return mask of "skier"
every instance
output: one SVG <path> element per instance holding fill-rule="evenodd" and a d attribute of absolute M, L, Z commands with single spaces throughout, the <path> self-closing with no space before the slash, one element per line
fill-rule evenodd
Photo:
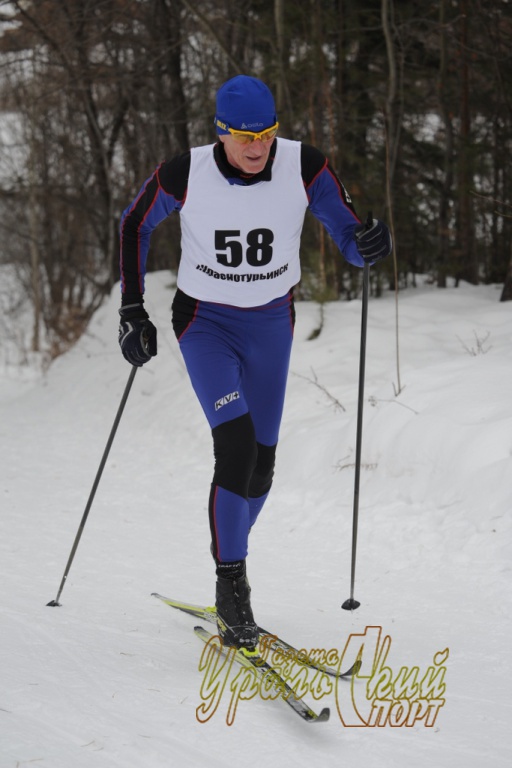
<path fill-rule="evenodd" d="M 216 566 L 216 603 L 219 633 L 225 644 L 254 649 L 259 638 L 251 607 L 246 567 L 249 534 L 267 498 L 272 484 L 277 443 L 284 402 L 294 324 L 293 288 L 300 280 L 299 244 L 306 208 L 321 221 L 347 261 L 359 267 L 385 257 L 392 251 L 389 228 L 377 218 L 362 224 L 347 193 L 324 154 L 312 146 L 277 137 L 279 126 L 272 92 L 260 79 L 240 74 L 224 83 L 217 92 L 214 123 L 218 142 L 194 148 L 158 166 L 121 218 L 121 291 L 119 342 L 123 355 L 130 364 L 141 367 L 157 353 L 157 332 L 144 307 L 144 278 L 151 231 L 175 210 L 181 217 L 181 257 L 172 309 L 173 328 L 192 384 L 212 431 L 215 462 L 208 507 L 212 541 L 211 550 Z"/>

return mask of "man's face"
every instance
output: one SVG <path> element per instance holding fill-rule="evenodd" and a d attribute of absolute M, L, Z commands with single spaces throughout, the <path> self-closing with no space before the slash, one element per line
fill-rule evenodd
<path fill-rule="evenodd" d="M 230 135 L 221 135 L 217 138 L 223 143 L 228 161 L 231 165 L 247 174 L 255 174 L 261 172 L 264 168 L 268 159 L 270 151 L 273 141 L 262 142 L 259 138 L 249 144 L 243 144 L 236 142 L 234 138 Z"/>

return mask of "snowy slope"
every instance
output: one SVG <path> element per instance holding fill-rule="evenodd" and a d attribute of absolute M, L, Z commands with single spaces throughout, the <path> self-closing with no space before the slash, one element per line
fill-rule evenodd
<path fill-rule="evenodd" d="M 34 764 L 50 768 L 206 766 L 295 766 L 409 767 L 510 766 L 512 759 L 509 638 L 512 631 L 510 578 L 512 490 L 512 303 L 500 304 L 498 288 L 465 286 L 439 291 L 425 284 L 400 296 L 401 394 L 395 398 L 396 375 L 393 296 L 371 301 L 369 312 L 360 512 L 355 595 L 362 606 L 352 614 L 339 608 L 349 595 L 360 318 L 361 302 L 327 304 L 324 329 L 316 340 L 307 340 L 320 319 L 317 305 L 298 303 L 296 336 L 273 493 L 252 536 L 249 568 L 256 619 L 302 648 L 343 649 L 349 637 L 378 626 L 391 642 L 386 664 L 395 677 L 401 669 L 446 669 L 444 702 L 431 728 L 422 719 L 400 727 L 349 727 L 354 703 L 364 701 L 368 676 L 339 691 L 319 700 L 307 699 L 315 709 L 331 706 L 330 723 L 304 726 L 282 701 L 240 701 L 233 726 L 227 726 L 228 687 L 208 723 L 196 719 L 204 676 L 197 670 L 202 648 L 192 631 L 193 621 L 149 597 L 155 591 L 200 603 L 212 603 L 214 586 L 206 507 L 213 459 L 208 429 L 190 388 L 170 325 L 171 275 L 162 272 L 148 277 L 147 306 L 159 330 L 159 356 L 138 372 L 61 600 L 62 608 L 45 607 L 55 596 L 130 371 L 116 343 L 118 290 L 98 312 L 81 342 L 39 378 L 4 367 L 0 389 L 1 599 L 0 767 Z M 369 676 L 374 656 L 366 655 L 366 671 Z"/>

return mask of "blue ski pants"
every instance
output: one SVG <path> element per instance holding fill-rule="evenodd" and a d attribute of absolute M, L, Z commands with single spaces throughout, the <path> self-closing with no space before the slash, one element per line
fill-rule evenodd
<path fill-rule="evenodd" d="M 195 300 L 178 290 L 173 303 L 173 325 L 193 388 L 199 400 L 212 431 L 215 465 L 209 501 L 209 515 L 212 538 L 212 552 L 217 562 L 233 562 L 245 559 L 248 551 L 248 535 L 267 497 L 272 483 L 276 449 L 283 410 L 294 325 L 294 306 L 292 292 L 263 306 L 242 308 Z"/>

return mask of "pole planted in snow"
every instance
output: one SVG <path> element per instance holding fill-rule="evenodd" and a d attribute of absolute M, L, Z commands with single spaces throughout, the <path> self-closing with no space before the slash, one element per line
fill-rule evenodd
<path fill-rule="evenodd" d="M 47 606 L 54 607 L 60 606 L 59 599 L 63 589 L 84 529 L 106 462 L 122 415 L 137 370 L 137 366 L 132 366 L 130 374 L 107 442 L 93 485 L 81 520 L 66 566 L 56 598 L 48 603 Z"/>

